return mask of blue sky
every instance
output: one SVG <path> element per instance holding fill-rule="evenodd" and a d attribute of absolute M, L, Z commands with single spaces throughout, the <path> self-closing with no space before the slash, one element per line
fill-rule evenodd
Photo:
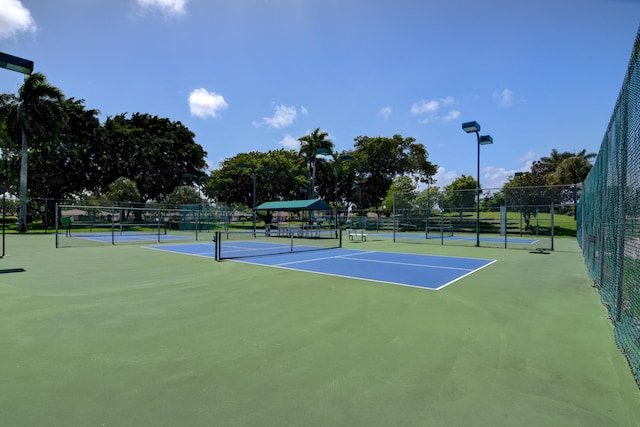
<path fill-rule="evenodd" d="M 598 152 L 624 77 L 640 21 L 640 0 L 178 0 L 0 0 L 0 51 L 35 61 L 35 71 L 41 72 L 68 97 L 85 100 L 86 107 L 101 110 L 101 119 L 119 114 L 141 112 L 180 121 L 195 133 L 197 142 L 207 151 L 210 169 L 216 169 L 220 161 L 241 152 L 264 151 L 286 147 L 297 148 L 297 139 L 318 127 L 328 132 L 338 150 L 351 149 L 356 136 L 411 136 L 427 147 L 430 161 L 440 166 L 437 185 L 446 185 L 461 174 L 476 176 L 477 150 L 475 135 L 462 132 L 461 123 L 474 120 L 481 124 L 483 134 L 491 134 L 495 144 L 481 147 L 481 183 L 484 188 L 498 187 L 517 171 L 527 171 L 531 162 L 553 150 Z M 24 76 L 0 69 L 0 92 L 16 92 Z"/>

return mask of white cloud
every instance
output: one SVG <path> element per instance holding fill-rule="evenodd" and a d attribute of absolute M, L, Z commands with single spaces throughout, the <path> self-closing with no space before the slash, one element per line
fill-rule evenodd
<path fill-rule="evenodd" d="M 451 110 L 443 113 L 439 113 L 443 107 L 450 106 L 455 103 L 455 99 L 451 96 L 449 96 L 436 100 L 431 100 L 427 101 L 423 100 L 413 103 L 410 110 L 412 115 L 417 116 L 421 116 L 420 123 L 428 123 L 434 121 L 448 121 L 458 119 L 461 113 L 457 110 Z"/>
<path fill-rule="evenodd" d="M 447 121 L 454 120 L 459 118 L 461 114 L 460 111 L 456 110 L 452 110 L 448 112 L 448 113 L 441 117 L 442 122 L 443 121 Z"/>
<path fill-rule="evenodd" d="M 186 12 L 186 5 L 189 0 L 137 0 L 138 5 L 143 9 L 158 10 L 167 16 L 173 16 L 184 15 Z"/>
<path fill-rule="evenodd" d="M 264 124 L 276 129 L 280 129 L 289 126 L 294 122 L 297 117 L 297 114 L 295 106 L 287 107 L 289 106 L 280 105 L 276 107 L 276 111 L 273 117 L 265 117 L 259 122 L 254 121 L 253 125 L 257 127 L 261 126 Z"/>
<path fill-rule="evenodd" d="M 482 169 L 480 178 L 481 182 L 481 186 L 483 189 L 495 191 L 502 188 L 505 183 L 514 176 L 515 171 L 509 171 L 503 168 L 493 166 L 489 166 Z"/>
<path fill-rule="evenodd" d="M 216 118 L 219 111 L 227 108 L 228 106 L 222 95 L 218 94 L 214 92 L 210 92 L 203 88 L 199 88 L 192 91 L 189 97 L 190 112 L 193 115 L 204 119 L 209 116 Z"/>
<path fill-rule="evenodd" d="M 383 117 L 386 121 L 388 119 L 392 112 L 392 109 L 389 107 L 385 107 L 381 109 L 380 109 L 378 113 L 378 115 Z"/>
<path fill-rule="evenodd" d="M 302 112 L 300 113 L 304 115 L 308 114 L 308 110 L 303 106 L 302 106 L 300 112 Z"/>
<path fill-rule="evenodd" d="M 443 167 L 439 165 L 437 173 L 433 176 L 436 181 L 435 185 L 436 185 L 442 189 L 446 186 L 451 184 L 458 176 L 457 171 L 448 171 Z"/>
<path fill-rule="evenodd" d="M 294 137 L 289 134 L 286 134 L 282 140 L 278 143 L 288 149 L 298 150 L 300 148 L 300 144 L 297 138 Z"/>
<path fill-rule="evenodd" d="M 0 0 L 0 39 L 12 37 L 22 32 L 35 32 L 36 26 L 34 19 L 33 19 L 29 10 L 25 8 L 19 0 Z"/>
<path fill-rule="evenodd" d="M 450 105 L 454 103 L 454 98 L 451 96 L 447 96 L 447 97 L 440 99 L 440 103 L 443 105 Z"/>
<path fill-rule="evenodd" d="M 435 100 L 427 101 L 421 100 L 421 101 L 414 103 L 411 108 L 411 113 L 414 115 L 421 115 L 427 113 L 431 114 L 436 112 L 440 107 L 440 103 Z"/>
<path fill-rule="evenodd" d="M 493 95 L 494 99 L 496 99 L 499 105 L 508 107 L 513 105 L 514 99 L 514 92 L 507 88 L 506 88 L 501 91 L 495 91 Z"/>

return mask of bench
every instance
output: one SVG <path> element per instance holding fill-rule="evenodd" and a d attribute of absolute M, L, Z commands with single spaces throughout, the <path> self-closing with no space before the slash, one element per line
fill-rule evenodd
<path fill-rule="evenodd" d="M 366 241 L 367 234 L 365 229 L 348 229 L 348 234 L 349 240 L 354 240 L 354 238 L 358 238 L 362 241 Z"/>
<path fill-rule="evenodd" d="M 448 224 L 444 224 L 442 225 L 438 225 L 430 226 L 426 227 L 426 233 L 428 237 L 429 233 L 441 235 L 453 236 L 454 232 L 454 228 L 453 225 Z"/>

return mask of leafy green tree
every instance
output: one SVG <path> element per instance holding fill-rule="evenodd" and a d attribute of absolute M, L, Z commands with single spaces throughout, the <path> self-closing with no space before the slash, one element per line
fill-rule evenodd
<path fill-rule="evenodd" d="M 424 210 L 433 210 L 439 204 L 440 196 L 440 188 L 437 186 L 430 186 L 418 193 L 416 197 L 414 202 L 416 208 Z"/>
<path fill-rule="evenodd" d="M 583 182 L 586 178 L 592 167 L 589 159 L 583 156 L 575 155 L 562 160 L 558 165 L 552 175 L 551 180 L 557 184 L 575 184 Z"/>
<path fill-rule="evenodd" d="M 135 201 L 140 200 L 140 193 L 136 185 L 135 181 L 125 177 L 120 177 L 108 186 L 108 190 L 105 194 L 107 200 L 114 202 L 122 207 L 135 207 Z M 121 220 L 128 220 L 128 218 L 130 211 L 122 208 L 121 215 Z M 136 216 L 137 221 L 141 216 L 138 211 Z"/>
<path fill-rule="evenodd" d="M 112 183 L 108 187 L 105 197 L 110 201 L 130 203 L 130 202 L 134 202 L 140 199 L 140 193 L 134 180 L 124 177 L 119 177 Z"/>
<path fill-rule="evenodd" d="M 547 181 L 557 184 L 572 184 L 582 182 L 590 170 L 590 161 L 596 157 L 596 153 L 589 153 L 584 149 L 577 153 L 565 152 L 560 152 L 556 149 L 552 149 L 550 155 L 541 157 L 538 163 L 538 173 L 542 174 L 549 175 Z M 563 166 L 560 166 L 569 159 L 573 159 Z M 557 172 L 560 167 L 560 173 Z"/>
<path fill-rule="evenodd" d="M 43 217 L 47 216 L 46 223 L 53 224 L 55 217 L 55 205 L 56 201 L 80 197 L 85 194 L 88 187 L 88 177 L 93 169 L 89 162 L 89 151 L 101 129 L 97 110 L 86 109 L 83 100 L 76 100 L 72 98 L 61 101 L 67 119 L 66 123 L 59 133 L 45 142 L 37 138 L 31 146 L 29 160 L 29 168 L 37 172 L 31 174 L 29 186 L 32 198 L 43 202 L 36 205 L 37 210 L 44 208 L 41 213 Z"/>
<path fill-rule="evenodd" d="M 253 174 L 255 170 L 256 184 L 256 203 L 259 204 L 266 201 L 281 200 L 289 200 L 306 198 L 306 188 L 308 184 L 305 165 L 301 164 L 297 153 L 293 150 L 279 149 L 264 153 L 260 152 L 240 153 L 232 158 L 226 159 L 220 164 L 220 168 L 212 171 L 211 176 L 203 188 L 204 193 L 210 198 L 225 202 L 229 205 L 240 204 L 252 208 L 253 198 Z M 242 165 L 249 168 L 241 168 Z M 268 168 L 270 172 L 263 170 Z"/>
<path fill-rule="evenodd" d="M 456 179 L 449 185 L 445 187 L 443 198 L 443 208 L 449 209 L 453 209 L 461 211 L 475 209 L 476 203 L 476 198 L 477 182 L 473 177 L 462 174 L 462 176 Z"/>
<path fill-rule="evenodd" d="M 359 183 L 366 185 L 367 193 L 363 194 L 364 204 L 378 208 L 384 200 L 394 178 L 400 175 L 409 175 L 414 177 L 416 181 L 426 183 L 437 171 L 437 166 L 427 160 L 428 154 L 424 146 L 416 142 L 415 138 L 409 137 L 405 138 L 397 134 L 392 137 L 374 137 L 360 136 L 355 139 L 355 149 L 353 153 L 355 158 L 356 178 Z"/>
<path fill-rule="evenodd" d="M 315 190 L 316 183 L 317 165 L 318 161 L 323 162 L 325 158 L 321 157 L 318 157 L 318 150 L 326 150 L 332 153 L 334 144 L 328 137 L 328 132 L 316 128 L 313 132 L 297 139 L 300 143 L 299 155 L 303 160 L 307 166 L 309 171 L 309 184 L 307 193 L 310 198 L 314 198 L 316 189 Z"/>
<path fill-rule="evenodd" d="M 177 207 L 184 204 L 196 204 L 200 203 L 200 196 L 197 190 L 193 187 L 189 185 L 184 185 L 176 187 L 171 193 L 169 193 L 166 197 L 163 202 L 167 204 L 173 205 Z"/>
<path fill-rule="evenodd" d="M 345 205 L 349 196 L 351 187 L 355 181 L 356 170 L 355 159 L 351 151 L 344 151 L 339 153 L 334 151 L 331 155 L 330 160 L 324 160 L 317 164 L 316 189 L 316 196 L 330 203 L 335 205 L 335 200 L 337 195 L 339 206 Z M 336 187 L 336 176 L 338 181 Z"/>
<path fill-rule="evenodd" d="M 503 191 L 498 191 L 494 192 L 488 191 L 487 194 L 484 194 L 481 200 L 481 207 L 484 209 L 496 209 L 505 204 L 505 195 Z"/>
<path fill-rule="evenodd" d="M 417 188 L 413 180 L 407 176 L 400 176 L 394 179 L 388 191 L 383 203 L 389 209 L 393 209 L 394 201 L 396 210 L 405 210 L 410 209 L 414 206 L 414 202 L 417 196 Z"/>
<path fill-rule="evenodd" d="M 174 189 L 185 182 L 184 174 L 200 177 L 207 177 L 204 172 L 206 152 L 194 140 L 195 135 L 180 122 L 173 122 L 168 119 L 137 113 L 128 118 L 123 114 L 108 118 L 104 125 L 104 135 L 94 147 L 91 156 L 92 163 L 95 167 L 93 180 L 100 191 L 104 191 L 104 187 L 119 177 L 124 176 L 135 181 L 140 192 L 139 202 L 143 203 L 150 200 L 161 200 Z"/>
<path fill-rule="evenodd" d="M 14 135 L 20 135 L 21 144 L 20 155 L 20 188 L 19 192 L 20 204 L 18 232 L 27 232 L 28 160 L 30 139 L 51 139 L 64 124 L 66 118 L 61 103 L 64 97 L 61 90 L 49 84 L 44 74 L 40 73 L 34 73 L 25 78 L 24 83 L 18 90 L 18 96 L 8 93 L 0 94 L 0 115 L 8 122 L 10 133 Z"/>

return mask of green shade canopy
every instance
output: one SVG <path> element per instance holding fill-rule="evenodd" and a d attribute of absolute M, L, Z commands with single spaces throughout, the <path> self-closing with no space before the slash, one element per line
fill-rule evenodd
<path fill-rule="evenodd" d="M 33 61 L 28 60 L 0 52 L 0 67 L 25 74 L 29 75 L 32 73 L 34 65 Z"/>
<path fill-rule="evenodd" d="M 312 210 L 332 210 L 331 206 L 321 200 L 311 199 L 306 200 L 275 201 L 262 203 L 254 209 L 257 210 L 266 210 L 289 211 Z"/>

